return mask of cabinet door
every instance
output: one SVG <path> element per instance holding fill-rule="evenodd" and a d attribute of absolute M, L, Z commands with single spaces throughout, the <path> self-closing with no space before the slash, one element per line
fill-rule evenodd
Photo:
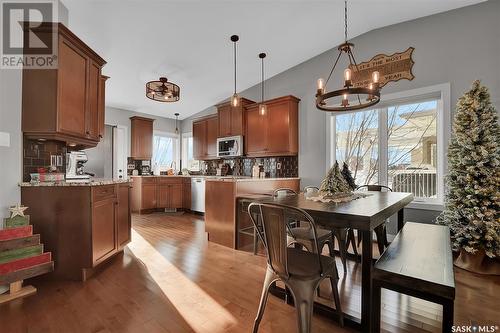
<path fill-rule="evenodd" d="M 142 209 L 152 209 L 157 207 L 157 185 L 155 184 L 143 184 L 142 187 Z"/>
<path fill-rule="evenodd" d="M 191 210 L 191 182 L 190 180 L 188 181 L 184 181 L 183 184 L 183 206 L 182 208 Z"/>
<path fill-rule="evenodd" d="M 218 119 L 217 117 L 213 117 L 206 120 L 207 125 L 205 126 L 207 127 L 206 144 L 207 145 L 206 152 L 207 157 L 211 158 L 215 158 L 217 155 L 217 147 L 218 125 Z"/>
<path fill-rule="evenodd" d="M 169 186 L 171 185 L 158 185 L 157 188 L 157 198 L 158 196 L 157 207 L 160 208 L 170 208 L 169 199 Z"/>
<path fill-rule="evenodd" d="M 231 136 L 243 135 L 244 130 L 243 121 L 244 117 L 243 112 L 243 108 L 241 105 L 237 107 L 233 107 L 231 110 Z"/>
<path fill-rule="evenodd" d="M 99 139 L 100 139 L 104 138 L 105 128 L 105 89 L 106 81 L 108 77 L 102 75 L 100 79 L 99 94 L 98 116 L 98 133 Z"/>
<path fill-rule="evenodd" d="M 220 106 L 218 109 L 218 137 L 223 137 L 230 136 L 232 135 L 232 131 L 231 112 L 232 112 L 231 107 L 228 103 L 227 105 Z"/>
<path fill-rule="evenodd" d="M 117 244 L 118 248 L 123 248 L 131 239 L 131 228 L 130 211 L 129 192 L 130 188 L 128 184 L 122 184 L 118 186 L 118 192 L 117 190 L 118 201 L 116 221 L 117 235 Z"/>
<path fill-rule="evenodd" d="M 107 199 L 96 202 L 93 204 L 92 215 L 92 257 L 94 265 L 102 261 L 114 253 L 116 249 L 115 226 L 115 213 L 116 198 L 112 197 Z"/>
<path fill-rule="evenodd" d="M 132 120 L 131 139 L 132 142 L 131 147 L 131 157 L 138 159 L 151 159 L 152 155 L 153 128 L 153 122 L 149 120 L 134 119 Z"/>
<path fill-rule="evenodd" d="M 245 147 L 246 154 L 252 155 L 253 154 L 263 153 L 267 151 L 267 136 L 268 128 L 267 115 L 260 115 L 257 108 L 252 108 L 247 110 L 246 115 L 246 142 Z"/>
<path fill-rule="evenodd" d="M 206 156 L 206 137 L 207 131 L 206 133 L 207 127 L 205 121 L 199 121 L 193 123 L 193 157 L 198 160 L 203 160 Z"/>
<path fill-rule="evenodd" d="M 178 183 L 180 184 L 175 184 L 169 185 L 170 203 L 169 209 L 170 208 L 182 208 L 183 206 L 183 188 L 182 184 Z"/>
<path fill-rule="evenodd" d="M 89 73 L 88 94 L 86 116 L 86 137 L 98 141 L 99 139 L 99 117 L 100 101 L 99 101 L 101 81 L 101 69 L 99 65 L 90 60 Z"/>
<path fill-rule="evenodd" d="M 268 109 L 267 120 L 268 126 L 268 139 L 267 143 L 268 153 L 287 153 L 290 149 L 289 142 L 290 144 L 290 127 L 289 108 L 287 102 L 271 105 Z"/>
<path fill-rule="evenodd" d="M 86 120 L 88 79 L 87 81 L 89 59 L 86 55 L 70 42 L 60 36 L 59 41 L 58 86 L 58 131 L 81 137 L 86 137 Z"/>

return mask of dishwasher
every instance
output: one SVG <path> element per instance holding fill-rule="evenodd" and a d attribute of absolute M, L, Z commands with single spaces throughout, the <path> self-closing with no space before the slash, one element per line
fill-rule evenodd
<path fill-rule="evenodd" d="M 196 212 L 205 213 L 205 179 L 202 177 L 193 177 L 191 180 L 191 210 Z"/>

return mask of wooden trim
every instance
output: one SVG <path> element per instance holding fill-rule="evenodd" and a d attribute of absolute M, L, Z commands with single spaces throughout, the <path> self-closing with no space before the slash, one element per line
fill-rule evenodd
<path fill-rule="evenodd" d="M 216 113 L 214 114 L 212 114 L 204 116 L 199 117 L 192 120 L 193 123 L 203 121 L 214 118 L 218 118 L 218 114 Z"/>
<path fill-rule="evenodd" d="M 147 121 L 154 122 L 155 120 L 155 119 L 139 116 L 133 116 L 129 118 L 131 121 L 136 120 Z"/>
<path fill-rule="evenodd" d="M 241 103 L 244 107 L 245 104 L 252 104 L 257 102 L 244 98 L 240 98 Z M 228 101 L 221 102 L 217 104 L 213 105 L 218 108 L 219 107 L 225 106 L 230 104 L 230 100 L 226 100 Z"/>
<path fill-rule="evenodd" d="M 248 105 L 244 107 L 246 108 L 250 108 L 259 107 L 257 106 L 263 103 L 267 105 L 280 103 L 284 101 L 291 101 L 300 102 L 300 99 L 292 95 L 286 95 L 288 96 L 284 96 L 268 100 L 261 102 L 257 102 Z"/>

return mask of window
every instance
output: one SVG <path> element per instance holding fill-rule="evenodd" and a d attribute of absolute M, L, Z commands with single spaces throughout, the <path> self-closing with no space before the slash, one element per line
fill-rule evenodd
<path fill-rule="evenodd" d="M 200 163 L 199 161 L 194 159 L 193 154 L 193 137 L 192 132 L 188 132 L 190 133 L 186 133 L 182 134 L 182 160 L 183 168 L 185 168 L 189 170 L 190 171 L 199 171 L 200 169 Z"/>
<path fill-rule="evenodd" d="M 416 202 L 436 203 L 441 204 L 444 190 L 443 179 L 445 144 L 449 135 L 449 85 L 441 85 L 407 92 L 383 96 L 383 101 L 375 109 L 332 116 L 331 129 L 331 154 L 340 163 L 346 162 L 355 178 L 357 185 L 372 184 L 384 184 L 396 191 L 413 193 Z M 332 157 L 330 163 L 334 162 Z"/>
<path fill-rule="evenodd" d="M 179 150 L 179 136 L 175 134 L 157 131 L 154 131 L 153 138 L 153 147 L 152 166 L 153 168 L 158 167 L 162 170 L 166 170 L 172 166 L 175 170 L 179 166 L 178 163 L 179 158 L 178 154 Z"/>

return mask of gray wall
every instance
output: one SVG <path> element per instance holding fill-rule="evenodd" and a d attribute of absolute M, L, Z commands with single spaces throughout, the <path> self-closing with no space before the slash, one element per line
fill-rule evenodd
<path fill-rule="evenodd" d="M 85 164 L 85 168 L 86 172 L 93 173 L 98 178 L 112 178 L 112 155 L 113 149 L 112 145 L 113 141 L 113 126 L 107 125 L 106 124 L 104 137 L 99 143 L 96 147 L 85 150 L 89 161 Z"/>
<path fill-rule="evenodd" d="M 10 136 L 10 147 L 0 147 L 0 218 L 8 215 L 7 207 L 20 202 L 20 192 L 18 184 L 22 179 L 22 144 L 21 121 L 22 81 L 22 71 L 15 69 L 0 69 L 0 132 L 8 133 Z M 61 3 L 59 3 L 58 11 L 59 17 L 59 21 L 68 26 L 68 9 Z"/>
<path fill-rule="evenodd" d="M 500 1 L 495 0 L 371 31 L 351 40 L 356 44 L 355 54 L 359 62 L 367 60 L 379 53 L 389 54 L 406 50 L 410 46 L 415 47 L 414 56 L 415 65 L 413 71 L 415 78 L 412 82 L 405 80 L 389 84 L 383 88 L 382 94 L 392 93 L 449 82 L 451 86 L 451 104 L 453 109 L 458 98 L 471 84 L 474 79 L 481 79 L 484 84 L 489 87 L 494 105 L 500 110 L 500 68 L 498 64 L 500 53 Z M 327 114 L 316 109 L 314 100 L 316 81 L 319 77 L 326 78 L 337 52 L 334 48 L 271 78 L 266 81 L 266 99 L 292 94 L 301 99 L 300 105 L 299 132 L 300 143 L 299 152 L 299 175 L 302 180 L 302 185 L 319 184 L 325 173 L 328 156 L 327 151 Z M 434 211 L 406 209 L 407 220 L 430 222 L 440 212 Z M 193 118 L 203 115 L 216 112 L 215 108 L 211 107 L 190 118 L 183 120 L 182 128 L 184 132 L 191 131 Z M 241 92 L 241 96 L 256 101 L 260 99 L 260 86 L 258 85 Z M 340 69 L 345 68 L 345 64 L 340 64 Z"/>

